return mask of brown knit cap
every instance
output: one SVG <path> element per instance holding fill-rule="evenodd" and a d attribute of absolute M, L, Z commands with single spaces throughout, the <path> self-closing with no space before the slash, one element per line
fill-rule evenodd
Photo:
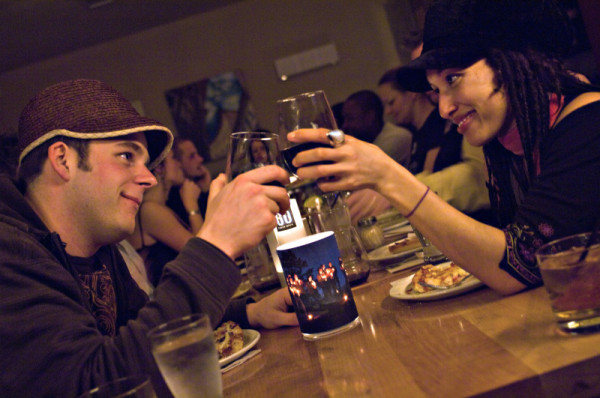
<path fill-rule="evenodd" d="M 123 136 L 139 132 L 145 132 L 150 159 L 149 168 L 154 168 L 166 155 L 172 146 L 173 136 L 170 130 L 155 120 L 141 116 L 127 99 L 109 85 L 97 80 L 78 79 L 59 83 L 43 90 L 26 105 L 20 116 L 18 134 L 19 166 L 28 153 L 41 144 L 57 135 L 81 139 L 99 139 Z"/>

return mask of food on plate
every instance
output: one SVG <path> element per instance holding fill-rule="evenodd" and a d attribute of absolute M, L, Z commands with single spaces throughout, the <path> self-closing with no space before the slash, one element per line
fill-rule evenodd
<path fill-rule="evenodd" d="M 394 254 L 408 250 L 417 248 L 421 246 L 420 242 L 415 234 L 399 241 L 393 243 L 389 245 L 388 249 L 389 249 L 390 253 Z"/>
<path fill-rule="evenodd" d="M 244 344 L 243 337 L 243 332 L 240 326 L 236 323 L 232 321 L 226 321 L 220 325 L 217 329 L 214 330 L 214 335 L 215 343 L 219 357 L 219 359 L 227 357 L 241 350 Z"/>
<path fill-rule="evenodd" d="M 471 274 L 460 267 L 453 262 L 437 265 L 423 265 L 414 275 L 412 281 L 407 287 L 407 293 L 423 293 L 436 289 L 432 286 L 437 286 L 442 288 L 454 286 L 462 282 L 462 281 Z M 431 286 L 422 285 L 421 281 L 426 284 Z"/>

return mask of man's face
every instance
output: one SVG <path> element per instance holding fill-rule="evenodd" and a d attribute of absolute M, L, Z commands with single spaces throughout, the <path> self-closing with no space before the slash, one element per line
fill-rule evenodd
<path fill-rule="evenodd" d="M 136 215 L 141 203 L 145 190 L 156 184 L 156 179 L 147 168 L 148 154 L 144 133 L 136 133 L 122 138 L 107 140 L 95 140 L 90 142 L 88 160 L 89 170 L 75 168 L 68 186 L 70 193 L 73 221 L 88 235 L 89 243 L 100 246 L 117 242 L 134 232 Z"/>
<path fill-rule="evenodd" d="M 359 139 L 371 142 L 379 132 L 375 124 L 373 113 L 364 111 L 356 102 L 349 100 L 344 103 L 342 110 L 343 118 L 344 122 L 342 128 L 344 132 Z"/>
<path fill-rule="evenodd" d="M 178 148 L 181 155 L 179 160 L 183 169 L 186 178 L 197 180 L 202 178 L 206 172 L 206 168 L 202 166 L 204 159 L 199 155 L 194 143 L 188 140 L 184 140 L 178 144 Z"/>

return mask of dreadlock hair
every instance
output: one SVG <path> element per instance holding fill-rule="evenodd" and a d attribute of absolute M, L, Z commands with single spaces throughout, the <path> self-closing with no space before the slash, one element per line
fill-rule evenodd
<path fill-rule="evenodd" d="M 487 63 L 495 72 L 496 91 L 503 89 L 508 100 L 508 114 L 515 120 L 524 151 L 524 159 L 505 149 L 496 138 L 483 146 L 489 177 L 488 185 L 491 205 L 498 213 L 499 226 L 504 226 L 512 222 L 520 201 L 528 191 L 537 171 L 534 153 L 539 152 L 540 144 L 550 131 L 550 94 L 556 94 L 559 98 L 564 95 L 576 95 L 584 92 L 597 90 L 598 88 L 580 81 L 557 60 L 534 50 L 519 52 L 507 50 L 491 49 L 486 56 Z M 507 129 L 511 126 L 503 126 Z"/>

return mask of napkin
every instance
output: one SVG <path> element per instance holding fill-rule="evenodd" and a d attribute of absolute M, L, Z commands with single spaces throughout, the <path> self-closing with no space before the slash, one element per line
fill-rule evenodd
<path fill-rule="evenodd" d="M 248 353 L 237 360 L 222 368 L 220 372 L 225 373 L 232 369 L 236 368 L 260 353 L 261 349 L 260 348 L 256 348 L 248 352 Z"/>
<path fill-rule="evenodd" d="M 389 273 L 393 273 L 410 268 L 414 267 L 415 266 L 424 264 L 424 259 L 417 256 L 411 256 L 406 260 L 395 266 L 386 268 Z"/>
<path fill-rule="evenodd" d="M 413 231 L 413 230 L 411 225 L 402 225 L 400 226 L 391 226 L 383 229 L 384 239 L 400 239 L 404 237 Z"/>

